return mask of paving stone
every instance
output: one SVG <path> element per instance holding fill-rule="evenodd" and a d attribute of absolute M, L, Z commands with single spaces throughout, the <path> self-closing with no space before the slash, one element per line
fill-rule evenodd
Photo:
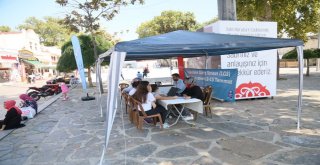
<path fill-rule="evenodd" d="M 56 150 L 58 150 L 64 147 L 64 144 L 58 143 L 43 143 L 39 144 L 40 145 L 36 148 L 39 148 L 37 149 L 43 152 L 48 152 Z"/>
<path fill-rule="evenodd" d="M 58 129 L 56 130 L 55 130 L 49 134 L 49 135 L 45 140 L 44 142 L 51 143 L 55 143 L 57 142 L 62 143 L 67 141 L 70 135 L 67 133 L 68 132 L 62 129 Z"/>
<path fill-rule="evenodd" d="M 250 161 L 230 151 L 223 149 L 219 149 L 221 148 L 213 147 L 209 152 L 211 156 L 223 162 L 222 164 L 242 165 L 246 165 L 251 164 Z"/>
<path fill-rule="evenodd" d="M 160 145 L 166 146 L 169 145 L 173 145 L 188 142 L 194 140 L 192 139 L 187 137 L 185 133 L 181 133 L 174 131 L 169 130 L 171 131 L 156 133 L 151 135 L 151 141 L 152 141 Z"/>
<path fill-rule="evenodd" d="M 218 143 L 221 147 L 246 159 L 253 160 L 260 158 L 276 151 L 280 149 L 281 149 L 281 147 L 268 143 L 259 141 L 244 137 L 240 136 L 241 137 L 236 137 L 218 140 L 217 141 L 217 145 Z M 258 150 L 256 149 L 259 148 Z"/>
<path fill-rule="evenodd" d="M 288 151 L 284 151 L 276 155 L 274 155 L 267 159 L 283 163 L 288 164 L 315 165 L 319 165 L 320 163 L 320 150 L 301 149 L 295 149 L 297 150 Z"/>
<path fill-rule="evenodd" d="M 110 160 L 105 160 L 104 164 L 111 165 L 142 165 L 142 162 L 130 159 L 126 159 L 126 161 L 122 159 L 121 160 L 115 159 L 112 160 L 108 159 Z"/>
<path fill-rule="evenodd" d="M 158 147 L 152 144 L 143 144 L 145 145 L 141 145 L 136 148 L 132 149 L 128 151 L 127 152 L 127 156 L 135 158 L 139 158 L 140 157 L 142 158 L 147 157 L 153 154 L 153 153 L 157 148 Z"/>
<path fill-rule="evenodd" d="M 196 137 L 200 139 L 200 140 L 204 139 L 202 140 L 213 139 L 217 139 L 225 137 L 229 137 L 225 134 L 220 132 L 209 127 L 210 128 L 206 127 L 202 127 L 198 128 L 191 128 L 182 130 L 186 135 Z"/>
<path fill-rule="evenodd" d="M 125 146 L 125 142 L 124 139 L 120 139 L 110 140 L 110 141 L 107 147 L 106 154 L 106 155 L 110 155 L 112 156 L 119 152 L 121 152 L 125 150 L 125 148 L 126 147 L 126 150 L 129 150 L 137 146 L 148 143 L 148 142 L 141 138 L 126 138 L 126 146 Z"/>
<path fill-rule="evenodd" d="M 73 144 L 69 144 L 64 147 L 58 154 L 57 158 L 57 162 L 65 162 L 69 159 L 66 158 L 70 158 L 72 154 L 80 148 L 81 148 L 81 144 L 79 143 L 71 143 Z"/>
<path fill-rule="evenodd" d="M 257 139 L 265 141 L 271 142 L 273 141 L 274 133 L 270 132 L 259 132 L 257 133 L 253 133 L 245 134 L 245 136 L 251 137 Z"/>
<path fill-rule="evenodd" d="M 131 129 L 125 131 L 126 135 L 130 136 L 131 137 L 147 137 L 147 136 L 149 132 L 149 131 L 150 130 L 146 129 L 139 130 L 135 128 Z"/>
<path fill-rule="evenodd" d="M 278 119 L 274 119 L 272 123 L 272 124 L 283 125 L 287 125 L 291 126 L 296 124 L 296 120 L 291 118 L 276 118 Z"/>
<path fill-rule="evenodd" d="M 167 148 L 156 153 L 156 156 L 162 158 L 176 158 L 185 157 L 194 156 L 198 156 L 198 154 L 193 148 L 184 146 L 175 146 L 177 147 L 173 147 Z"/>
<path fill-rule="evenodd" d="M 31 161 L 33 162 L 40 163 L 46 163 L 55 162 L 57 158 L 57 156 L 59 152 L 60 151 L 55 150 L 54 151 L 48 152 L 33 153 L 31 157 Z"/>
<path fill-rule="evenodd" d="M 203 124 L 211 128 L 217 129 L 227 133 L 235 133 L 246 132 L 250 132 L 255 131 L 262 130 L 262 129 L 256 126 L 244 125 L 244 124 L 228 122 L 226 123 L 213 123 Z"/>
<path fill-rule="evenodd" d="M 33 151 L 34 153 L 34 148 L 28 147 L 24 147 L 26 148 L 19 148 L 11 152 L 13 153 L 11 154 L 18 155 L 17 157 L 26 157 L 32 155 Z"/>
<path fill-rule="evenodd" d="M 320 148 L 320 136 L 308 136 L 310 137 L 302 136 L 283 136 L 282 139 L 283 142 L 304 147 L 315 148 Z"/>
<path fill-rule="evenodd" d="M 210 157 L 206 156 L 203 156 L 198 159 L 192 162 L 191 165 L 221 165 L 221 164 L 217 162 Z"/>
<path fill-rule="evenodd" d="M 82 147 L 76 150 L 74 154 L 72 154 L 71 159 L 75 159 L 75 160 L 80 158 L 95 157 L 100 157 L 103 150 L 103 146 L 99 145 L 92 144 L 94 145 L 87 145 L 86 147 Z"/>
<path fill-rule="evenodd" d="M 87 133 L 88 131 L 83 129 L 75 128 L 67 128 L 65 129 L 67 133 L 73 136 L 79 136 L 79 135 Z"/>
<path fill-rule="evenodd" d="M 205 141 L 201 142 L 191 142 L 190 145 L 195 148 L 206 150 L 207 149 L 211 146 L 212 141 Z"/>
<path fill-rule="evenodd" d="M 67 143 L 76 143 L 80 141 L 89 141 L 92 137 L 93 139 L 92 135 L 84 134 L 80 134 L 82 135 L 76 136 L 67 140 Z"/>
<path fill-rule="evenodd" d="M 77 160 L 69 161 L 65 162 L 55 163 L 55 165 L 90 165 L 90 164 L 89 160 L 88 160 L 82 159 L 84 160 Z"/>
<path fill-rule="evenodd" d="M 27 157 L 21 157 L 12 159 L 1 160 L 0 163 L 2 165 L 18 165 L 22 164 L 21 165 L 25 163 L 25 161 L 29 158 Z"/>
<path fill-rule="evenodd" d="M 57 123 L 57 121 L 51 120 L 47 121 L 45 121 L 41 122 L 37 125 L 33 127 L 32 126 L 32 130 L 33 130 L 45 133 L 49 133 L 52 129 Z"/>

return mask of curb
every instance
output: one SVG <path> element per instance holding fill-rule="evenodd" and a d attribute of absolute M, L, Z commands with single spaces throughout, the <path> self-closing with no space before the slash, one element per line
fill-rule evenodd
<path fill-rule="evenodd" d="M 47 100 L 43 103 L 44 104 L 39 105 L 38 109 L 38 113 L 39 113 L 44 110 L 50 105 L 56 101 L 57 99 L 61 97 L 62 93 L 60 93 Z M 10 130 L 6 130 L 0 131 L 0 142 L 3 139 L 15 130 L 16 129 L 12 129 Z M 21 122 L 22 124 L 26 124 L 29 120 L 26 120 Z"/>

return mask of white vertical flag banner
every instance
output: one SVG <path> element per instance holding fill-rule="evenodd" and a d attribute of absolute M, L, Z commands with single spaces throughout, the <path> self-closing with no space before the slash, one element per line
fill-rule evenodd
<path fill-rule="evenodd" d="M 109 68 L 108 89 L 107 99 L 106 118 L 105 143 L 105 144 L 102 155 L 100 160 L 100 164 L 102 164 L 104 157 L 105 152 L 108 144 L 109 138 L 111 131 L 117 108 L 117 104 L 118 88 L 119 80 L 121 72 L 122 66 L 124 62 L 126 56 L 126 52 L 113 52 L 111 55 Z"/>
<path fill-rule="evenodd" d="M 86 80 L 84 72 L 84 66 L 82 56 L 80 44 L 78 39 L 74 34 L 71 39 L 73 47 L 74 54 L 77 65 L 78 71 L 80 75 L 80 78 L 82 83 L 82 87 L 85 93 L 87 93 L 86 90 L 87 89 L 86 84 Z"/>

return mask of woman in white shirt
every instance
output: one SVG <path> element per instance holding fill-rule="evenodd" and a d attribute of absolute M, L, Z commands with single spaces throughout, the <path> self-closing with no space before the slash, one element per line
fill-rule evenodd
<path fill-rule="evenodd" d="M 164 107 L 155 104 L 156 99 L 155 98 L 151 92 L 152 91 L 151 86 L 148 81 L 141 81 L 138 86 L 136 91 L 133 95 L 132 97 L 137 100 L 141 102 L 144 110 L 147 115 L 153 115 L 159 113 L 160 113 L 163 123 L 163 128 L 167 128 L 169 127 L 168 123 L 165 123 L 167 112 L 167 111 Z"/>

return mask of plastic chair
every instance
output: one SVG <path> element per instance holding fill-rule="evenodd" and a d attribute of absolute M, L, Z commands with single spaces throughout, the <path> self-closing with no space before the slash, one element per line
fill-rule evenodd
<path fill-rule="evenodd" d="M 120 92 L 122 92 L 122 90 L 130 86 L 129 85 L 128 83 L 121 83 L 119 84 Z M 122 94 L 121 96 L 121 101 L 122 99 Z"/>
<path fill-rule="evenodd" d="M 212 86 L 208 86 L 203 89 L 204 97 L 203 105 L 204 111 L 204 115 L 207 116 L 208 116 L 209 112 L 212 118 L 211 104 L 210 103 L 212 96 L 211 97 L 213 89 Z"/>

